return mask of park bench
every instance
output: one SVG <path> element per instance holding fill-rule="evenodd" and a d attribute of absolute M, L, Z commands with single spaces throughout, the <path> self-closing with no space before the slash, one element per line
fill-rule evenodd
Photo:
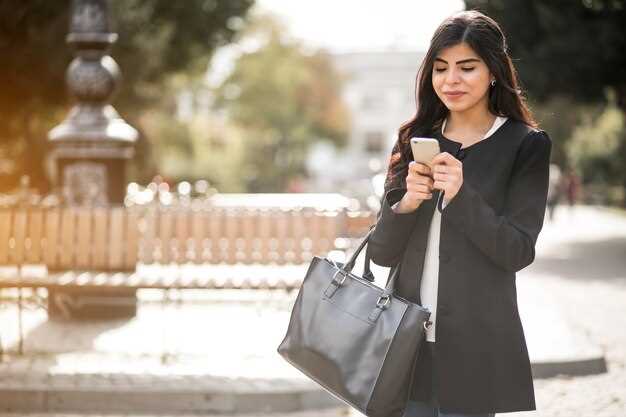
<path fill-rule="evenodd" d="M 177 206 L 169 207 L 156 205 L 145 207 L 10 208 L 0 210 L 0 289 L 13 288 L 19 290 L 18 307 L 21 316 L 21 288 L 46 288 L 48 292 L 48 309 L 57 309 L 62 315 L 70 317 L 86 298 L 77 296 L 86 289 L 98 289 L 104 294 L 121 290 L 154 289 L 164 290 L 164 302 L 168 290 L 199 289 L 269 289 L 290 291 L 299 287 L 312 256 L 349 249 L 353 237 L 361 237 L 373 221 L 372 214 L 367 211 L 350 211 L 344 208 L 336 210 Z M 89 302 L 110 302 L 110 298 Z"/>

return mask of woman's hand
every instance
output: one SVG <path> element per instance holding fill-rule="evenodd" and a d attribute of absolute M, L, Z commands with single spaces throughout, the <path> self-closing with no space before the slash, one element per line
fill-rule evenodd
<path fill-rule="evenodd" d="M 393 210 L 397 213 L 407 213 L 413 211 L 418 208 L 422 201 L 432 198 L 433 181 L 430 167 L 427 165 L 419 162 L 411 161 L 408 167 L 408 174 L 406 178 L 406 185 L 407 191 L 399 203 Z"/>
<path fill-rule="evenodd" d="M 458 192 L 463 182 L 463 177 L 462 162 L 447 152 L 442 152 L 435 156 L 431 161 L 433 168 L 433 177 L 434 179 L 433 188 L 441 190 L 445 192 L 444 201 L 447 205 L 451 201 Z"/>

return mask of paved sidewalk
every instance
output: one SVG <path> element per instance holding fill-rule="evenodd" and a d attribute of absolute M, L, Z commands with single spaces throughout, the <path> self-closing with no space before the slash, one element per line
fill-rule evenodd
<path fill-rule="evenodd" d="M 585 335 L 603 351 L 607 364 L 608 371 L 603 374 L 574 377 L 564 376 L 534 381 L 538 410 L 533 413 L 514 413 L 509 415 L 517 417 L 626 417 L 626 211 L 582 206 L 570 211 L 567 207 L 558 207 L 556 222 L 548 223 L 538 242 L 537 249 L 541 256 L 527 269 L 532 273 L 525 277 L 518 277 L 518 288 L 523 288 L 524 281 L 538 281 L 546 294 L 551 294 L 556 301 L 559 311 L 572 328 Z M 520 302 L 520 310 L 524 309 L 524 298 Z M 523 297 L 521 289 L 518 297 Z"/>
<path fill-rule="evenodd" d="M 296 294 L 249 291 L 210 291 L 185 293 L 185 303 L 179 308 L 173 304 L 163 311 L 157 302 L 159 293 L 144 291 L 138 317 L 129 321 L 77 323 L 47 322 L 43 311 L 28 311 L 24 318 L 27 329 L 26 356 L 0 364 L 0 386 L 5 394 L 23 392 L 23 404 L 38 412 L 36 401 L 48 411 L 73 410 L 77 413 L 100 412 L 127 414 L 185 414 L 248 413 L 274 410 L 288 413 L 272 415 L 293 417 L 359 415 L 344 407 L 337 408 L 334 400 L 288 365 L 274 352 L 285 333 L 290 309 Z M 539 412 L 502 414 L 519 417 L 534 416 L 625 416 L 626 410 L 626 219 L 603 209 L 579 207 L 570 215 L 562 206 L 554 223 L 547 222 L 538 242 L 536 262 L 518 274 L 518 301 L 533 365 L 560 362 L 567 365 L 586 358 L 606 357 L 609 373 L 580 377 L 561 377 L 535 380 Z M 15 343 L 15 312 L 4 307 L 0 312 L 3 344 Z M 293 412 L 321 404 L 330 407 L 324 411 Z M 171 353 L 164 365 L 159 360 L 163 350 Z M 89 398 L 97 398 L 102 409 L 95 408 Z M 41 396 L 56 389 L 64 395 Z M 166 394 L 186 394 L 172 397 Z M 246 330 L 233 332 L 233 328 Z"/>
<path fill-rule="evenodd" d="M 77 322 L 47 321 L 45 311 L 31 311 L 24 315 L 27 332 L 25 343 L 26 356 L 13 356 L 0 366 L 0 412 L 15 409 L 33 411 L 73 411 L 104 410 L 123 413 L 132 410 L 148 413 L 163 412 L 207 412 L 226 413 L 258 411 L 291 411 L 340 405 L 339 403 L 289 365 L 277 354 L 276 349 L 284 335 L 296 293 L 289 294 L 265 291 L 224 291 L 184 292 L 184 303 L 174 303 L 164 307 L 157 302 L 161 294 L 151 291 L 143 291 L 137 317 L 131 320 Z M 10 324 L 15 311 L 5 310 L 0 313 L 0 322 Z"/>

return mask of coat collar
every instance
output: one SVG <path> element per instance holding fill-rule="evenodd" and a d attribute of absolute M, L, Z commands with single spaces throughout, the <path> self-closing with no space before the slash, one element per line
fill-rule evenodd
<path fill-rule="evenodd" d="M 434 132 L 434 137 L 438 140 L 441 152 L 447 152 L 456 157 L 457 157 L 462 144 L 458 142 L 448 139 L 443 136 L 439 130 Z"/>
<path fill-rule="evenodd" d="M 444 137 L 440 126 L 432 132 L 434 137 L 439 141 L 440 149 L 443 153 L 445 151 L 462 160 L 465 156 L 467 147 L 461 151 L 462 143 Z M 482 141 L 491 141 L 493 137 L 499 135 L 513 124 L 511 117 L 505 118 L 499 116 L 500 122 L 495 127 L 493 131 L 488 132 L 487 137 L 482 139 L 482 140 L 473 144 L 468 147 L 473 147 Z M 494 123 L 498 122 L 498 118 Z"/>

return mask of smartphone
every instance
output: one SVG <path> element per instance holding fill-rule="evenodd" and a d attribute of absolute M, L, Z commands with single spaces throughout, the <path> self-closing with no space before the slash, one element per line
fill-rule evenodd
<path fill-rule="evenodd" d="M 410 139 L 412 152 L 415 160 L 417 162 L 423 163 L 427 165 L 432 168 L 430 164 L 431 160 L 438 154 L 440 153 L 440 149 L 438 140 L 434 138 L 418 137 L 414 137 Z"/>

